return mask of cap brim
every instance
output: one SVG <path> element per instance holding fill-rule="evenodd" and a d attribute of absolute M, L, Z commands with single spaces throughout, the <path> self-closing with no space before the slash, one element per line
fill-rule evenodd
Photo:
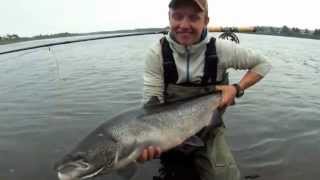
<path fill-rule="evenodd" d="M 178 3 L 182 2 L 186 0 L 171 0 L 169 4 L 169 7 L 173 8 L 177 6 L 177 4 L 180 4 Z M 202 3 L 197 0 L 190 0 L 191 3 L 192 1 L 199 7 L 201 11 L 204 11 L 205 9 L 205 7 L 201 4 Z"/>
<path fill-rule="evenodd" d="M 204 4 L 202 4 L 197 0 L 193 0 L 203 12 L 205 9 L 206 8 L 202 5 Z"/>

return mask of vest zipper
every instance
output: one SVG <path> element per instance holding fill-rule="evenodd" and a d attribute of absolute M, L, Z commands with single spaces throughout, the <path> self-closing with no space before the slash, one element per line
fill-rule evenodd
<path fill-rule="evenodd" d="M 186 71 L 186 82 L 190 82 L 190 75 L 189 70 L 190 66 L 189 62 L 190 64 L 190 52 L 188 48 L 186 46 L 187 58 L 187 62 L 186 66 L 187 64 Z"/>

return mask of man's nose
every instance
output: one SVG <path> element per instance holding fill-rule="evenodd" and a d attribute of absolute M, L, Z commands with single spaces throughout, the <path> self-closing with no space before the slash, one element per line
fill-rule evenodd
<path fill-rule="evenodd" d="M 180 24 L 180 27 L 183 28 L 189 28 L 190 26 L 190 20 L 189 22 L 188 18 L 183 18 L 183 19 Z"/>

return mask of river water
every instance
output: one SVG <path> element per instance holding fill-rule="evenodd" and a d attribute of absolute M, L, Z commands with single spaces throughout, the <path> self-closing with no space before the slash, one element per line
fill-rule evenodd
<path fill-rule="evenodd" d="M 100 40 L 39 49 L 0 56 L 0 180 L 53 180 L 57 179 L 52 167 L 53 163 L 72 148 L 91 131 L 110 117 L 128 108 L 140 105 L 142 93 L 144 55 L 147 47 L 151 46 L 160 36 L 156 35 Z M 320 41 L 314 40 L 257 35 L 239 34 L 241 45 L 254 50 L 266 56 L 273 66 L 272 71 L 258 84 L 247 91 L 244 97 L 238 100 L 236 105 L 229 108 L 225 114 L 225 121 L 227 128 L 227 138 L 240 168 L 243 177 L 248 176 L 263 180 L 282 180 L 286 179 L 295 180 L 315 180 L 319 174 L 320 155 Z M 146 163 L 139 171 L 136 179 L 151 179 L 152 173 L 156 171 L 151 163 Z M 40 44 L 44 41 L 32 41 L 23 43 L 0 46 L 0 51 L 22 47 Z M 244 72 L 230 70 L 231 81 L 236 83 Z M 106 176 L 105 179 L 115 179 Z M 58 39 L 45 41 L 51 42 Z"/>

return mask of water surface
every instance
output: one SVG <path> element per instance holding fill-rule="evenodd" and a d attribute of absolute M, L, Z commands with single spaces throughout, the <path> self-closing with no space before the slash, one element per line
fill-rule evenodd
<path fill-rule="evenodd" d="M 27 51 L 0 56 L 0 179 L 7 180 L 33 179 L 38 180 L 56 180 L 56 175 L 52 169 L 53 163 L 72 148 L 91 131 L 112 116 L 125 109 L 140 105 L 142 90 L 144 56 L 147 50 L 160 36 L 151 35 L 147 36 L 130 37 L 93 41 Z M 320 41 L 316 40 L 239 34 L 241 45 L 254 50 L 266 56 L 273 66 L 272 70 L 262 82 L 247 91 L 244 97 L 238 100 L 236 106 L 230 107 L 225 115 L 225 122 L 227 126 L 227 137 L 243 176 L 254 175 L 259 175 L 259 180 L 278 180 L 289 179 L 293 180 L 308 179 L 312 180 L 319 174 L 318 169 L 320 162 L 320 103 L 319 99 L 320 75 Z M 135 179 L 151 179 L 152 174 L 156 171 L 154 163 L 146 163 L 140 170 Z M 8 45 L 0 46 L 0 51 L 44 43 L 43 41 L 33 41 Z M 231 81 L 236 83 L 244 72 L 231 71 Z M 57 40 L 45 40 L 45 43 Z M 104 179 L 113 179 L 111 176 Z"/>

